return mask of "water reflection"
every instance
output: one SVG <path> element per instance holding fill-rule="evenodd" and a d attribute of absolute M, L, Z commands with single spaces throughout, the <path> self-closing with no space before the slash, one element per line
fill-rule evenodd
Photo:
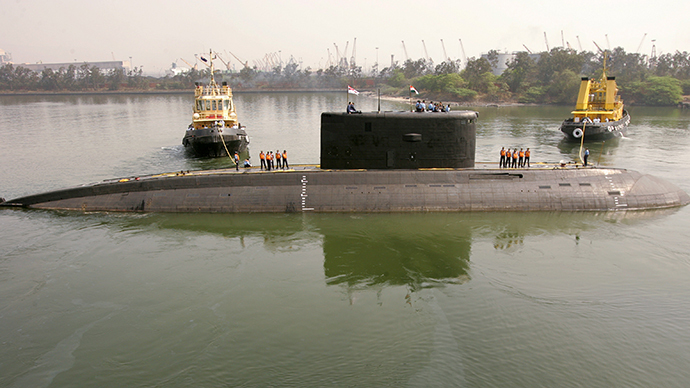
<path fill-rule="evenodd" d="M 247 240 L 260 241 L 268 252 L 288 252 L 322 250 L 324 280 L 327 285 L 341 285 L 349 289 L 406 286 L 412 291 L 451 284 L 461 284 L 471 280 L 470 264 L 473 244 L 484 243 L 492 245 L 495 250 L 520 249 L 529 238 L 547 235 L 568 235 L 577 244 L 582 231 L 633 224 L 667 216 L 679 209 L 592 213 L 470 213 L 350 214 L 214 214 L 83 215 L 98 218 L 103 222 L 124 230 L 148 232 L 152 229 L 173 230 L 213 234 L 238 239 L 243 249 Z"/>
<path fill-rule="evenodd" d="M 461 283 L 469 280 L 468 273 L 471 248 L 471 224 L 460 222 L 459 218 L 425 214 L 390 214 L 385 216 L 377 215 L 365 215 L 354 217 L 341 217 L 336 223 L 332 222 L 324 223 L 320 230 L 323 235 L 324 269 L 327 284 L 332 285 L 341 284 L 349 286 L 398 285 L 405 285 L 414 291 L 426 286 L 448 283 Z"/>

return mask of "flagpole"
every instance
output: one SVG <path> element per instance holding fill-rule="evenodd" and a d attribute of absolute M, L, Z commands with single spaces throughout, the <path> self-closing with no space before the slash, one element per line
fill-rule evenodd
<path fill-rule="evenodd" d="M 410 111 L 413 111 L 411 99 L 411 91 L 412 93 L 411 87 L 407 88 L 409 89 L 409 97 Z"/>
<path fill-rule="evenodd" d="M 381 110 L 381 105 L 380 92 L 380 88 L 377 89 L 378 97 L 378 111 L 380 114 Z"/>

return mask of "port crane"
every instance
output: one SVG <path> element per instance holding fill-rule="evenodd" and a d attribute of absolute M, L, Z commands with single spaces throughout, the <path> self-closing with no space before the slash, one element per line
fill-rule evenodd
<path fill-rule="evenodd" d="M 443 40 L 444 39 L 440 39 L 444 55 L 445 60 L 450 61 L 451 61 L 450 57 L 447 54 L 446 49 Z"/>
<path fill-rule="evenodd" d="M 428 56 L 428 54 L 426 46 L 424 40 L 422 40 L 422 42 L 425 54 L 425 58 L 428 63 L 433 63 L 432 59 Z"/>
<path fill-rule="evenodd" d="M 249 68 L 248 61 L 243 61 L 234 54 L 233 53 L 228 51 L 234 58 L 244 66 L 244 68 Z"/>
<path fill-rule="evenodd" d="M 196 63 L 193 65 L 184 59 L 182 58 L 180 58 L 183 62 L 189 66 L 191 70 L 192 69 L 197 70 L 197 65 Z"/>
<path fill-rule="evenodd" d="M 463 57 L 463 61 L 466 62 L 467 62 L 466 56 L 463 44 L 461 39 L 459 37 L 459 41 Z"/>
<path fill-rule="evenodd" d="M 218 59 L 219 58 L 221 62 L 225 65 L 227 70 L 230 71 L 231 69 L 230 64 L 223 59 L 217 52 L 214 52 L 214 53 Z"/>
<path fill-rule="evenodd" d="M 644 34 L 637 48 L 636 52 L 639 53 L 643 43 L 647 35 L 647 33 L 644 33 Z"/>

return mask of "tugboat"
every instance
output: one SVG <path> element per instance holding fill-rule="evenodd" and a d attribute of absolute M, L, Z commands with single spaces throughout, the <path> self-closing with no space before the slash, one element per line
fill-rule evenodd
<path fill-rule="evenodd" d="M 209 62 L 210 72 L 210 82 L 205 86 L 199 82 L 195 83 L 195 101 L 193 109 L 192 122 L 189 126 L 182 141 L 185 148 L 197 156 L 204 157 L 216 157 L 234 154 L 245 150 L 250 141 L 244 128 L 238 121 L 232 96 L 232 90 L 224 80 L 219 86 L 214 79 L 213 55 L 211 51 L 208 61 L 202 57 L 203 62 Z"/>
<path fill-rule="evenodd" d="M 575 109 L 572 113 L 573 117 L 565 120 L 559 128 L 569 140 L 581 141 L 585 140 L 600 141 L 623 136 L 630 121 L 630 116 L 624 108 L 623 102 L 617 94 L 618 90 L 615 78 L 606 74 L 606 57 L 605 57 L 602 75 L 600 79 L 590 79 L 586 77 L 582 77 Z"/>

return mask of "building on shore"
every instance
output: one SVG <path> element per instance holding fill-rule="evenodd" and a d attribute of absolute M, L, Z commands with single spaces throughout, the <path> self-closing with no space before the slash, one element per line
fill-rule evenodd
<path fill-rule="evenodd" d="M 104 72 L 115 70 L 122 69 L 126 72 L 131 71 L 132 67 L 130 61 L 99 61 L 93 62 L 89 61 L 81 62 L 51 63 L 44 63 L 40 62 L 35 64 L 23 63 L 19 64 L 12 61 L 12 54 L 0 49 L 0 66 L 8 64 L 12 64 L 16 67 L 23 67 L 35 72 L 42 72 L 43 70 L 50 69 L 57 72 L 60 68 L 67 68 L 71 65 L 78 67 L 82 66 L 83 64 L 87 64 L 90 68 L 95 66 Z"/>
<path fill-rule="evenodd" d="M 57 72 L 60 68 L 67 68 L 71 65 L 78 67 L 86 63 L 89 67 L 96 67 L 105 72 L 113 70 L 123 69 L 126 73 L 132 69 L 129 61 L 99 61 L 97 62 L 77 62 L 55 63 L 18 64 L 14 66 L 20 66 L 36 72 L 42 72 L 43 70 L 50 69 Z"/>
<path fill-rule="evenodd" d="M 11 54 L 1 49 L 0 50 L 0 65 L 3 65 L 12 63 L 12 58 Z"/>

